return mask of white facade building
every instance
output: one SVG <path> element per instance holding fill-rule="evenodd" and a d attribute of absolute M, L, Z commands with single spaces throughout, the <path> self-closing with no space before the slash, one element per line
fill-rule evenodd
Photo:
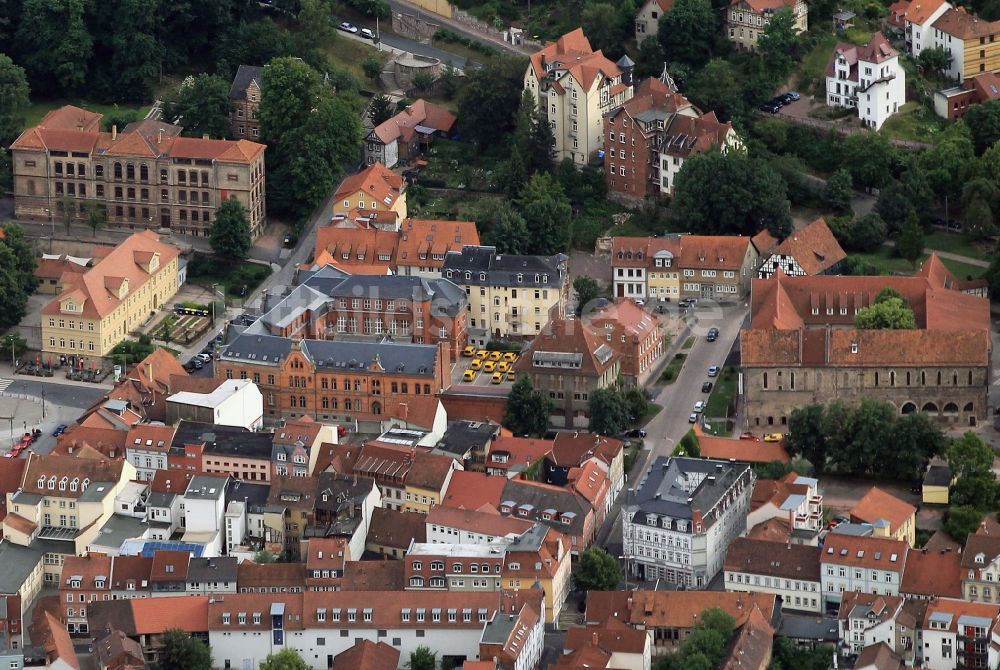
<path fill-rule="evenodd" d="M 905 103 L 905 73 L 899 62 L 898 54 L 880 32 L 874 34 L 868 44 L 862 47 L 839 42 L 826 69 L 826 105 L 856 109 L 863 125 L 876 130 Z"/>
<path fill-rule="evenodd" d="M 746 532 L 746 518 L 755 477 L 749 465 L 716 460 L 675 457 L 659 457 L 653 464 L 643 481 L 623 509 L 623 548 L 630 573 L 637 578 L 648 580 L 662 579 L 667 582 L 699 589 L 704 588 L 722 568 L 730 541 Z"/>
<path fill-rule="evenodd" d="M 167 397 L 167 417 L 173 423 L 184 419 L 216 425 L 222 425 L 240 427 L 253 431 L 263 426 L 263 397 L 257 386 L 250 380 L 224 380 L 212 393 L 180 392 Z"/>
<path fill-rule="evenodd" d="M 205 549 L 203 556 L 220 556 L 223 550 L 224 518 L 226 505 L 225 500 L 225 491 L 229 478 L 205 475 L 197 475 L 191 478 L 182 502 L 185 528 L 183 541 L 203 545 Z"/>
<path fill-rule="evenodd" d="M 932 24 L 953 6 L 945 0 L 913 0 L 903 16 L 905 40 L 909 53 L 915 57 L 919 56 L 922 50 L 934 46 Z"/>
<path fill-rule="evenodd" d="M 864 537 L 831 532 L 826 538 L 821 556 L 821 575 L 824 604 L 828 610 L 838 608 L 845 592 L 856 592 L 898 596 L 908 549 L 907 542 L 886 538 Z"/>
<path fill-rule="evenodd" d="M 980 603 L 969 603 L 959 600 L 939 599 L 931 602 L 926 611 L 921 629 L 923 644 L 914 660 L 930 670 L 955 670 L 959 668 L 996 668 L 1000 662 L 1000 631 L 997 626 L 1000 615 L 1000 606 Z"/>

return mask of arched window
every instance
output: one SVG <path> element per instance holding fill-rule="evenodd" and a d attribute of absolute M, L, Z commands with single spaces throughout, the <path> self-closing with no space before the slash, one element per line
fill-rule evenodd
<path fill-rule="evenodd" d="M 942 412 L 947 415 L 952 414 L 957 414 L 959 410 L 958 405 L 953 402 L 949 402 L 944 405 Z"/>
<path fill-rule="evenodd" d="M 423 577 L 419 576 L 412 576 L 409 581 L 410 587 L 419 587 L 417 588 L 423 587 L 424 583 Z"/>
<path fill-rule="evenodd" d="M 916 405 L 912 402 L 907 402 L 902 405 L 901 410 L 901 414 L 905 415 L 910 414 L 916 411 L 917 409 Z"/>
<path fill-rule="evenodd" d="M 375 415 L 380 415 L 382 411 L 381 403 L 377 402 L 373 402 L 372 407 L 372 413 Z"/>
<path fill-rule="evenodd" d="M 122 164 L 119 162 L 115 162 L 113 167 L 114 175 L 114 179 L 122 179 Z"/>
<path fill-rule="evenodd" d="M 323 398 L 322 399 L 322 408 L 325 409 L 329 409 L 329 398 L 325 397 Z"/>
<path fill-rule="evenodd" d="M 135 180 L 135 165 L 130 163 L 126 165 L 126 178 L 129 180 Z"/>
<path fill-rule="evenodd" d="M 305 396 L 300 396 L 299 399 L 299 403 L 301 408 L 305 408 L 306 406 L 306 401 Z"/>
<path fill-rule="evenodd" d="M 290 406 L 292 407 L 296 407 L 297 405 L 297 400 L 296 396 L 292 395 L 290 397 Z"/>
<path fill-rule="evenodd" d="M 974 404 L 973 402 L 969 402 L 964 406 L 963 411 L 968 412 L 974 412 Z"/>
<path fill-rule="evenodd" d="M 78 490 L 79 482 L 79 478 L 74 478 L 70 483 L 70 491 L 75 492 Z"/>
<path fill-rule="evenodd" d="M 148 169 L 147 165 L 144 164 L 140 166 L 140 180 L 144 181 L 148 181 L 149 176 Z"/>
<path fill-rule="evenodd" d="M 922 411 L 928 413 L 938 413 L 938 408 L 936 404 L 932 402 L 927 402 L 922 406 Z"/>

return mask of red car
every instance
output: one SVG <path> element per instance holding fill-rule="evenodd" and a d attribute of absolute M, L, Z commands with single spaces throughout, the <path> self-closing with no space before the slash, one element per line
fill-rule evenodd
<path fill-rule="evenodd" d="M 344 437 L 347 435 L 348 431 L 347 427 L 343 425 L 338 425 L 337 427 L 337 431 L 338 437 Z"/>
<path fill-rule="evenodd" d="M 760 438 L 754 434 L 747 432 L 743 432 L 745 433 L 740 434 L 739 439 L 741 440 L 754 441 L 759 442 Z"/>

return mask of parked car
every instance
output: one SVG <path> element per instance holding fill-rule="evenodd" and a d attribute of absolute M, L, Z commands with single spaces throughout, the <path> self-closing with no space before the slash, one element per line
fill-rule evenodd
<path fill-rule="evenodd" d="M 788 97 L 792 101 L 797 101 L 801 98 L 800 94 L 795 91 L 790 91 L 786 93 L 785 92 L 784 97 Z"/>
<path fill-rule="evenodd" d="M 695 403 L 693 410 L 694 413 L 699 414 L 703 412 L 705 407 L 705 402 L 700 400 Z"/>
<path fill-rule="evenodd" d="M 204 368 L 204 363 L 200 358 L 195 358 L 190 361 L 190 363 L 195 370 L 200 370 Z"/>
<path fill-rule="evenodd" d="M 358 28 L 349 22 L 344 21 L 346 22 L 342 22 L 338 25 L 338 29 L 352 34 L 356 34 L 360 31 Z"/>
<path fill-rule="evenodd" d="M 204 363 L 208 362 L 212 360 L 212 355 L 204 351 L 195 356 L 195 359 L 203 362 Z"/>
<path fill-rule="evenodd" d="M 710 382 L 704 382 L 701 389 L 702 393 L 710 393 L 713 387 L 713 383 L 709 381 Z"/>
<path fill-rule="evenodd" d="M 763 441 L 771 443 L 776 442 L 780 442 L 784 439 L 784 435 L 778 431 L 774 433 L 770 433 L 763 436 Z"/>
<path fill-rule="evenodd" d="M 739 439 L 747 441 L 760 441 L 760 438 L 752 433 L 748 432 L 740 433 Z"/>
<path fill-rule="evenodd" d="M 361 37 L 375 41 L 376 38 L 374 33 L 371 29 L 367 28 L 362 28 L 359 34 Z"/>
<path fill-rule="evenodd" d="M 707 336 L 707 342 L 715 342 L 719 336 L 719 332 L 718 328 L 713 327 L 708 330 Z"/>
<path fill-rule="evenodd" d="M 647 434 L 645 430 L 637 428 L 632 430 L 625 433 L 625 437 L 640 438 L 645 438 Z"/>
<path fill-rule="evenodd" d="M 769 101 L 760 106 L 760 111 L 767 112 L 771 114 L 777 114 L 780 110 L 782 106 L 780 102 Z"/>
<path fill-rule="evenodd" d="M 688 420 L 690 424 L 693 424 L 697 423 L 698 419 L 698 415 L 695 413 L 691 413 Z"/>
<path fill-rule="evenodd" d="M 708 369 L 708 376 L 710 377 L 714 377 L 718 376 L 720 369 L 718 366 L 710 366 Z"/>
<path fill-rule="evenodd" d="M 58 437 L 65 433 L 67 429 L 67 425 L 61 424 L 57 426 L 52 434 L 53 437 Z"/>

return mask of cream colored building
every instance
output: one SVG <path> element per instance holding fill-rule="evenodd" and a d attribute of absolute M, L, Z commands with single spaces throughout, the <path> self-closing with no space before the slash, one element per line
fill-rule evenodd
<path fill-rule="evenodd" d="M 563 254 L 547 257 L 497 254 L 495 246 L 466 246 L 459 252 L 449 252 L 445 259 L 441 275 L 465 290 L 469 300 L 468 317 L 468 343 L 481 347 L 489 340 L 510 337 L 534 337 L 550 319 L 562 315 L 568 293 L 568 258 Z"/>
<path fill-rule="evenodd" d="M 729 40 L 742 50 L 755 50 L 760 37 L 766 30 L 774 13 L 786 6 L 792 11 L 797 34 L 808 29 L 808 5 L 802 0 L 733 0 L 726 15 L 726 28 Z"/>
<path fill-rule="evenodd" d="M 336 191 L 333 201 L 333 215 L 335 219 L 345 219 L 352 221 L 366 218 L 370 219 L 370 227 L 398 231 L 402 221 L 407 218 L 406 182 L 400 175 L 394 173 L 380 163 L 374 163 L 358 173 L 345 178 Z"/>
<path fill-rule="evenodd" d="M 569 157 L 577 165 L 586 165 L 603 146 L 603 115 L 618 107 L 632 97 L 633 89 L 629 79 L 618 65 L 606 58 L 601 51 L 594 51 L 582 30 L 578 28 L 532 55 L 524 79 L 524 89 L 533 96 L 549 121 L 555 138 L 555 157 L 558 162 Z"/>
<path fill-rule="evenodd" d="M 175 295 L 179 287 L 179 250 L 160 241 L 159 235 L 151 231 L 143 231 L 130 236 L 94 267 L 79 275 L 70 275 L 58 296 L 41 310 L 42 352 L 95 359 L 105 355 Z"/>
<path fill-rule="evenodd" d="M 636 43 L 640 44 L 647 38 L 657 39 L 659 19 L 672 8 L 673 0 L 646 0 L 637 13 L 635 24 L 635 33 Z"/>
<path fill-rule="evenodd" d="M 113 227 L 168 228 L 183 235 L 208 236 L 218 208 L 229 198 L 241 202 L 254 239 L 263 231 L 265 216 L 265 192 L 264 145 L 253 142 L 181 137 L 182 127 L 156 120 L 142 120 L 108 132 L 100 132 L 101 115 L 69 105 L 48 113 L 37 126 L 24 131 L 10 147 L 13 166 L 15 218 L 38 221 L 62 221 L 65 208 L 78 222 L 87 219 L 87 203 L 95 203 Z"/>

